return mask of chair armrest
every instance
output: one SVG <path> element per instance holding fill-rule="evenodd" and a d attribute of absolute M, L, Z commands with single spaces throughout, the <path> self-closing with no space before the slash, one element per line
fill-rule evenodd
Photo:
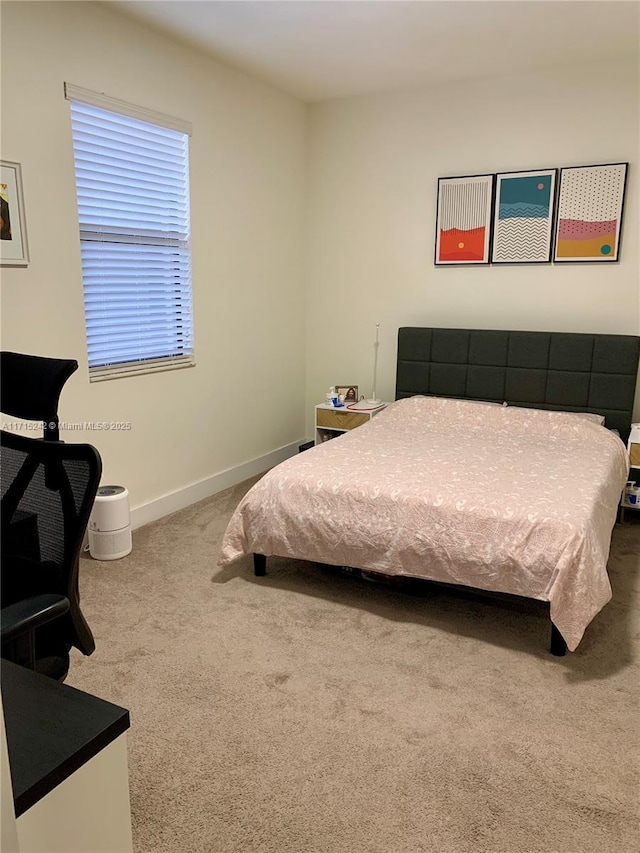
<path fill-rule="evenodd" d="M 1 625 L 0 634 L 2 642 L 11 641 L 24 634 L 29 632 L 51 620 L 65 614 L 70 608 L 69 600 L 64 596 L 53 594 L 44 594 L 27 598 L 2 608 L 0 612 L 0 621 Z"/>

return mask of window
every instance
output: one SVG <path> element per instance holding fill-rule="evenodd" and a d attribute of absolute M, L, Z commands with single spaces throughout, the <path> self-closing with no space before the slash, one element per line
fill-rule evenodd
<path fill-rule="evenodd" d="M 65 96 L 70 100 L 81 249 L 87 345 L 91 381 L 193 365 L 193 338 L 190 245 L 189 172 L 189 124 L 65 83 Z"/>

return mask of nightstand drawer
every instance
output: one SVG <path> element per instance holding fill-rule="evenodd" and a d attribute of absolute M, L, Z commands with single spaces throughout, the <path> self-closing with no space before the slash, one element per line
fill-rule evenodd
<path fill-rule="evenodd" d="M 316 414 L 316 426 L 345 430 L 349 430 L 364 424 L 370 420 L 369 414 L 360 413 L 352 411 L 333 410 L 318 408 Z"/>

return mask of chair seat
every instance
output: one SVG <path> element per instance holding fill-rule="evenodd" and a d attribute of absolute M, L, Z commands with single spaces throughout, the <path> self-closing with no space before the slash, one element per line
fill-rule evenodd
<path fill-rule="evenodd" d="M 36 559 L 5 552 L 5 545 L 3 544 L 1 587 L 0 591 L 2 606 L 5 607 L 32 596 L 49 593 L 62 595 L 66 593 L 60 578 L 58 568 L 52 561 L 40 562 Z"/>
<path fill-rule="evenodd" d="M 48 655 L 47 657 L 36 658 L 35 671 L 40 674 L 56 680 L 63 681 L 66 677 L 68 673 L 70 660 L 68 652 L 59 656 Z"/>
<path fill-rule="evenodd" d="M 70 606 L 68 598 L 55 594 L 45 593 L 18 600 L 12 604 L 3 607 L 0 611 L 0 633 L 2 644 L 2 657 L 22 664 L 52 678 L 64 679 L 68 671 L 70 646 L 65 643 L 61 633 L 64 623 L 61 617 L 68 613 Z"/>

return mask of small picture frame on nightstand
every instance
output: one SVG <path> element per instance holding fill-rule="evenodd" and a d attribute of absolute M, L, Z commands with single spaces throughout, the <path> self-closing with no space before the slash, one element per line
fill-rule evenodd
<path fill-rule="evenodd" d="M 358 393 L 358 385 L 336 385 L 335 388 L 341 402 L 343 402 L 347 405 L 357 402 L 359 398 Z"/>

